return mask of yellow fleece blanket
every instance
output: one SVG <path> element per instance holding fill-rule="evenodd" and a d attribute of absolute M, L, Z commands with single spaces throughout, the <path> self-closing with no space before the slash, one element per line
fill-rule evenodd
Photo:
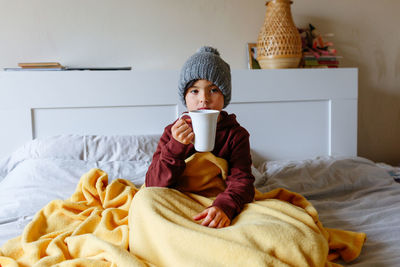
<path fill-rule="evenodd" d="M 138 190 L 129 180 L 117 179 L 108 184 L 107 173 L 98 169 L 93 169 L 82 176 L 74 194 L 67 200 L 54 200 L 37 213 L 33 219 L 25 228 L 21 236 L 8 241 L 0 250 L 0 266 L 192 266 L 337 266 L 330 261 L 340 256 L 348 262 L 359 256 L 366 234 L 324 228 L 318 218 L 318 214 L 312 205 L 301 195 L 282 189 L 277 189 L 264 194 L 257 192 L 254 202 L 246 205 L 242 213 L 234 219 L 231 226 L 220 229 L 214 229 L 202 226 L 197 222 L 193 221 L 192 217 L 212 204 L 213 198 L 166 188 L 145 188 Z M 221 171 L 221 175 L 215 177 L 224 177 L 227 165 L 211 155 L 206 153 L 189 159 L 188 169 L 185 173 L 190 175 L 190 170 L 198 174 L 198 170 L 204 170 L 203 162 L 213 162 Z M 207 183 L 221 187 L 221 182 L 213 183 L 208 179 Z"/>

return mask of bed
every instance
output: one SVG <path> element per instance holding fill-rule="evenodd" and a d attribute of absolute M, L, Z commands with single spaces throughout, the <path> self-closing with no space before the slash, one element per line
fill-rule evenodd
<path fill-rule="evenodd" d="M 67 199 L 75 190 L 81 176 L 93 168 L 99 168 L 107 173 L 110 181 L 120 178 L 127 179 L 139 188 L 144 182 L 144 177 L 164 126 L 176 119 L 184 109 L 179 102 L 176 91 L 177 71 L 129 71 L 125 72 L 44 72 L 0 73 L 0 118 L 4 127 L 1 132 L 0 191 L 0 246 L 10 239 L 19 235 L 40 209 L 53 199 Z M 399 168 L 357 157 L 357 69 L 339 69 L 335 70 L 233 70 L 233 100 L 226 110 L 237 114 L 239 122 L 250 131 L 255 187 L 263 193 L 278 188 L 284 188 L 302 195 L 309 200 L 319 213 L 320 221 L 327 227 L 366 233 L 367 239 L 359 257 L 350 263 L 336 262 L 346 266 L 396 266 L 400 260 L 400 199 Z"/>

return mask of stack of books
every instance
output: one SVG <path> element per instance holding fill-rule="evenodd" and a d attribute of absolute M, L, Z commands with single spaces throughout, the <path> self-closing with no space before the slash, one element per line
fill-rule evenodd
<path fill-rule="evenodd" d="M 3 70 L 8 71 L 56 71 L 63 70 L 66 68 L 57 62 L 32 62 L 30 63 L 18 63 L 19 68 L 6 68 Z"/>
<path fill-rule="evenodd" d="M 307 68 L 338 68 L 339 66 L 339 58 L 342 58 L 332 53 L 321 54 L 313 52 L 303 52 L 304 67 Z"/>

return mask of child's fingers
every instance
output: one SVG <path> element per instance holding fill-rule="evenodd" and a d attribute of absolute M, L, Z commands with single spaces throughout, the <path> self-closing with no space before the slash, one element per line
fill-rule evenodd
<path fill-rule="evenodd" d="M 226 227 L 230 225 L 230 220 L 227 218 L 222 218 L 220 222 L 217 227 L 217 228 L 221 228 Z"/>
<path fill-rule="evenodd" d="M 218 209 L 213 219 L 208 226 L 208 227 L 215 228 L 221 228 L 225 224 L 225 220 L 227 219 L 223 213 L 220 211 Z"/>
<path fill-rule="evenodd" d="M 209 213 L 206 217 L 201 224 L 204 226 L 209 226 L 209 225 L 213 219 L 213 216 Z"/>
<path fill-rule="evenodd" d="M 180 121 L 179 121 L 175 122 L 175 123 L 171 128 L 172 135 L 173 134 L 177 132 L 179 128 L 182 124 Z"/>
<path fill-rule="evenodd" d="M 190 118 L 181 118 L 179 119 L 175 122 L 176 127 L 177 126 L 178 127 L 186 124 L 192 121 L 191 120 Z"/>
<path fill-rule="evenodd" d="M 183 126 L 180 128 L 182 128 L 180 134 L 182 137 L 186 137 L 187 136 L 191 133 L 192 133 L 192 129 L 188 126 L 187 127 Z"/>
<path fill-rule="evenodd" d="M 173 126 L 173 128 L 176 128 L 177 129 L 186 124 L 187 124 L 185 120 L 184 119 L 181 119 L 177 120 Z"/>
<path fill-rule="evenodd" d="M 219 209 L 215 207 L 212 207 L 207 209 L 193 217 L 193 219 L 197 221 L 198 220 L 204 219 L 201 225 L 206 226 L 212 228 L 222 228 L 230 225 L 230 221 L 229 219 L 224 212 Z"/>
<path fill-rule="evenodd" d="M 178 126 L 176 127 L 178 131 L 182 132 L 188 129 L 192 129 L 191 128 L 186 122 L 182 120 L 182 122 L 176 125 Z"/>
<path fill-rule="evenodd" d="M 212 222 L 208 225 L 209 227 L 218 228 L 222 228 L 230 225 L 230 220 L 222 210 L 216 207 L 214 207 L 216 211 L 215 217 L 214 218 Z"/>
<path fill-rule="evenodd" d="M 180 125 L 184 124 L 191 123 L 191 119 L 190 117 L 188 118 L 181 118 L 177 120 L 175 124 Z"/>
<path fill-rule="evenodd" d="M 221 219 L 216 227 L 217 228 L 222 228 L 226 226 L 226 221 L 223 219 Z"/>
<path fill-rule="evenodd" d="M 219 222 L 220 224 L 221 218 L 216 216 L 215 216 L 212 221 L 208 224 L 208 227 L 213 228 L 218 228 Z"/>
<path fill-rule="evenodd" d="M 194 134 L 192 130 L 186 137 L 185 140 L 188 144 L 189 143 L 194 139 Z"/>
<path fill-rule="evenodd" d="M 214 219 L 216 215 L 215 211 L 212 209 L 208 209 L 207 211 L 207 215 L 203 221 L 202 224 L 204 226 L 209 226 L 210 224 Z"/>
<path fill-rule="evenodd" d="M 184 144 L 188 144 L 193 140 L 194 136 L 192 128 L 187 124 L 185 120 L 181 119 L 179 119 L 172 127 L 171 129 L 172 135 L 176 140 Z"/>
<path fill-rule="evenodd" d="M 189 129 L 191 128 L 187 129 L 179 134 L 178 133 L 178 138 L 181 142 L 185 144 L 189 144 L 192 140 L 194 136 L 194 135 L 191 129 Z"/>
<path fill-rule="evenodd" d="M 199 220 L 204 219 L 204 222 L 203 220 L 202 225 L 205 225 L 205 221 L 207 224 L 207 226 L 212 219 L 211 217 L 210 219 L 210 208 L 208 208 L 204 210 L 193 218 L 195 220 Z"/>
<path fill-rule="evenodd" d="M 197 221 L 198 220 L 200 220 L 206 217 L 208 213 L 207 210 L 204 210 L 204 211 L 200 213 L 193 217 L 193 219 Z"/>

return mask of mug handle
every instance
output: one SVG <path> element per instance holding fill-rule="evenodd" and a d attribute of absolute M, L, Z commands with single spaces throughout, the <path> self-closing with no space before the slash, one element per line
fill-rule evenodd
<path fill-rule="evenodd" d="M 179 117 L 178 120 L 182 118 L 184 116 L 189 116 L 190 118 L 190 115 L 188 111 L 184 111 Z"/>

